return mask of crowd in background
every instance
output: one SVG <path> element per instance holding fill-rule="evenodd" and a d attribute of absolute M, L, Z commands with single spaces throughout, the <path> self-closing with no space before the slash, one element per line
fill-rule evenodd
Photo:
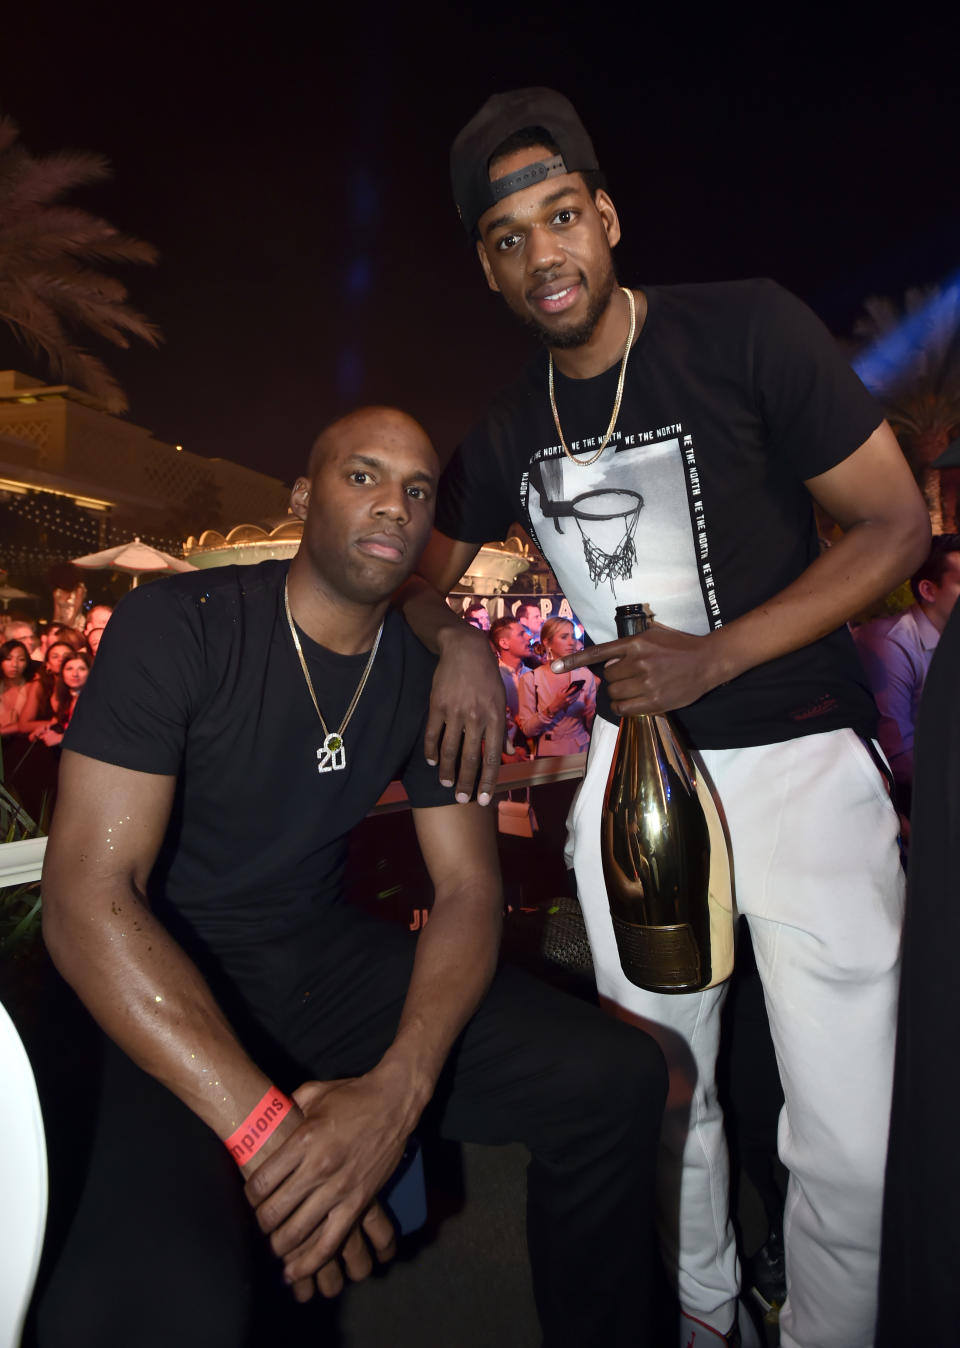
<path fill-rule="evenodd" d="M 597 678 L 587 669 L 557 674 L 549 668 L 552 661 L 583 648 L 582 630 L 573 618 L 552 617 L 544 621 L 540 606 L 532 601 L 518 604 L 513 614 L 498 619 L 491 625 L 485 609 L 477 600 L 464 611 L 465 620 L 486 631 L 497 658 L 506 696 L 506 728 L 501 760 L 508 763 L 527 758 L 559 756 L 586 752 L 596 710 Z"/>
<path fill-rule="evenodd" d="M 914 603 L 900 612 L 855 627 L 853 635 L 879 711 L 877 738 L 890 765 L 903 827 L 908 835 L 914 770 L 914 739 L 920 701 L 933 656 L 960 593 L 960 534 L 950 533 L 934 536 L 929 554 L 909 582 Z"/>
<path fill-rule="evenodd" d="M 73 624 L 52 623 L 42 628 L 32 619 L 14 616 L 3 621 L 0 649 L 0 736 L 2 740 L 3 780 L 32 820 L 39 823 L 51 811 L 55 796 L 61 744 L 93 663 L 103 631 L 113 610 L 107 605 L 94 605 Z"/>
<path fill-rule="evenodd" d="M 0 628 L 0 736 L 2 740 L 3 779 L 35 821 L 53 805 L 61 744 L 113 608 L 97 603 L 68 622 L 41 625 L 26 616 L 8 616 Z M 497 657 L 506 697 L 507 721 L 502 761 L 585 753 L 596 713 L 597 679 L 588 669 L 554 674 L 550 662 L 583 647 L 583 632 L 575 618 L 543 617 L 539 603 L 523 600 L 492 624 L 486 604 L 475 598 L 463 608 L 463 619 L 486 632 Z M 960 534 L 935 536 L 929 556 L 911 579 L 914 604 L 902 612 L 854 628 L 854 636 L 880 712 L 878 739 L 894 771 L 905 834 L 909 828 L 913 733 L 920 696 L 933 653 L 960 592 Z"/>

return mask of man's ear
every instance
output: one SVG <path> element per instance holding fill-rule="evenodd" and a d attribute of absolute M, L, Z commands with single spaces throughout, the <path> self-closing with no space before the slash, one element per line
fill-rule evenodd
<path fill-rule="evenodd" d="M 936 601 L 939 587 L 935 582 L 929 579 L 923 579 L 918 583 L 917 588 L 918 597 L 923 601 L 927 603 L 932 603 Z"/>
<path fill-rule="evenodd" d="M 310 498 L 310 480 L 301 476 L 296 481 L 291 492 L 290 505 L 291 512 L 299 519 L 305 520 Z"/>
<path fill-rule="evenodd" d="M 594 204 L 601 218 L 610 248 L 614 248 L 621 238 L 621 233 L 618 215 L 613 202 L 608 193 L 602 189 L 598 189 L 594 194 Z"/>
<path fill-rule="evenodd" d="M 487 252 L 484 243 L 478 239 L 476 245 L 478 257 L 484 272 L 489 288 L 496 293 L 500 293 L 500 289 L 494 277 Z"/>

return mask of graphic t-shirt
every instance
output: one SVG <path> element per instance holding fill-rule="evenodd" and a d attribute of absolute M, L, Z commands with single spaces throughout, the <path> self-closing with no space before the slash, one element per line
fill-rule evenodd
<path fill-rule="evenodd" d="M 288 564 L 272 561 L 253 566 L 225 567 L 158 581 L 133 592 L 116 607 L 64 743 L 73 751 L 129 769 L 178 777 L 171 823 L 150 882 L 151 903 L 189 945 L 191 936 L 215 952 L 292 932 L 310 922 L 318 908 L 339 900 L 348 836 L 392 779 L 400 776 L 414 807 L 453 803 L 454 791 L 441 787 L 423 755 L 423 730 L 435 661 L 399 616 L 390 610 L 369 679 L 346 731 L 346 769 L 321 773 L 319 754 L 324 736 L 301 671 L 284 612 L 283 589 Z M 321 711 L 330 730 L 336 730 L 366 666 L 367 655 L 339 656 L 299 634 Z"/>
<path fill-rule="evenodd" d="M 546 352 L 537 356 L 458 448 L 442 479 L 436 524 L 454 539 L 479 543 L 501 537 L 519 519 L 547 558 L 568 600 L 594 643 L 615 639 L 615 607 L 646 602 L 659 624 L 704 635 L 767 601 L 797 578 L 819 552 L 811 500 L 803 482 L 839 464 L 879 426 L 881 414 L 816 317 L 799 301 L 768 280 L 710 285 L 649 288 L 647 319 L 630 356 L 619 418 L 610 444 L 595 463 L 571 462 L 559 442 L 548 399 Z M 872 735 L 876 710 L 845 627 L 802 649 L 754 668 L 674 714 L 700 748 L 719 748 L 768 743 L 847 726 Z M 592 380 L 575 380 L 556 373 L 556 405 L 567 446 L 579 461 L 595 456 L 611 416 L 620 362 Z M 602 685 L 597 711 L 615 721 Z"/>

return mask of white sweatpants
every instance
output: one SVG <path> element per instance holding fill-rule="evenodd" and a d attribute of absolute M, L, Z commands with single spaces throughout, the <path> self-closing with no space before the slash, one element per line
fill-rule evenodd
<path fill-rule="evenodd" d="M 869 1348 L 873 1344 L 883 1178 L 891 1091 L 903 885 L 897 845 L 898 822 L 878 769 L 854 731 L 840 730 L 761 747 L 703 752 L 701 756 L 722 804 L 732 845 L 736 909 L 748 919 L 785 1095 L 779 1126 L 779 1155 L 790 1173 L 784 1228 L 789 1296 L 780 1316 L 781 1348 Z M 617 1016 L 642 1024 L 664 1047 L 671 1075 L 660 1166 L 660 1220 L 665 1259 L 676 1275 L 681 1307 L 723 1333 L 732 1325 L 740 1275 L 729 1217 L 728 1162 L 714 1077 L 724 985 L 701 994 L 663 995 L 636 989 L 621 971 L 604 889 L 600 851 L 600 814 L 617 728 L 597 718 L 584 781 L 569 820 L 579 893 L 593 954 L 600 996 Z"/>

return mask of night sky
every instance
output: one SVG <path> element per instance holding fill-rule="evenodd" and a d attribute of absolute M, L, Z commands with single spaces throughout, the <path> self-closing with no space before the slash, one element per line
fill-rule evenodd
<path fill-rule="evenodd" d="M 102 152 L 113 162 L 114 181 L 81 194 L 79 202 L 160 249 L 159 267 L 123 271 L 134 303 L 164 329 L 165 345 L 118 354 L 96 347 L 127 389 L 132 420 L 199 454 L 226 457 L 292 481 L 318 428 L 359 401 L 396 403 L 414 413 L 447 452 L 524 357 L 530 342 L 486 287 L 451 203 L 447 177 L 448 142 L 489 93 L 523 84 L 548 83 L 572 97 L 593 137 L 624 227 L 617 260 L 621 279 L 635 285 L 770 275 L 808 300 L 837 334 L 849 334 L 865 296 L 945 279 L 960 270 L 960 182 L 956 68 L 960 22 L 924 18 L 921 5 L 903 7 L 897 25 L 868 6 L 807 11 L 797 17 L 711 16 L 678 4 L 652 19 L 641 5 L 421 7 L 196 4 L 192 7 L 53 4 L 5 12 L 0 39 L 0 108 L 20 124 L 23 142 L 37 154 L 68 148 Z M 0 364 L 44 374 L 3 331 Z"/>

